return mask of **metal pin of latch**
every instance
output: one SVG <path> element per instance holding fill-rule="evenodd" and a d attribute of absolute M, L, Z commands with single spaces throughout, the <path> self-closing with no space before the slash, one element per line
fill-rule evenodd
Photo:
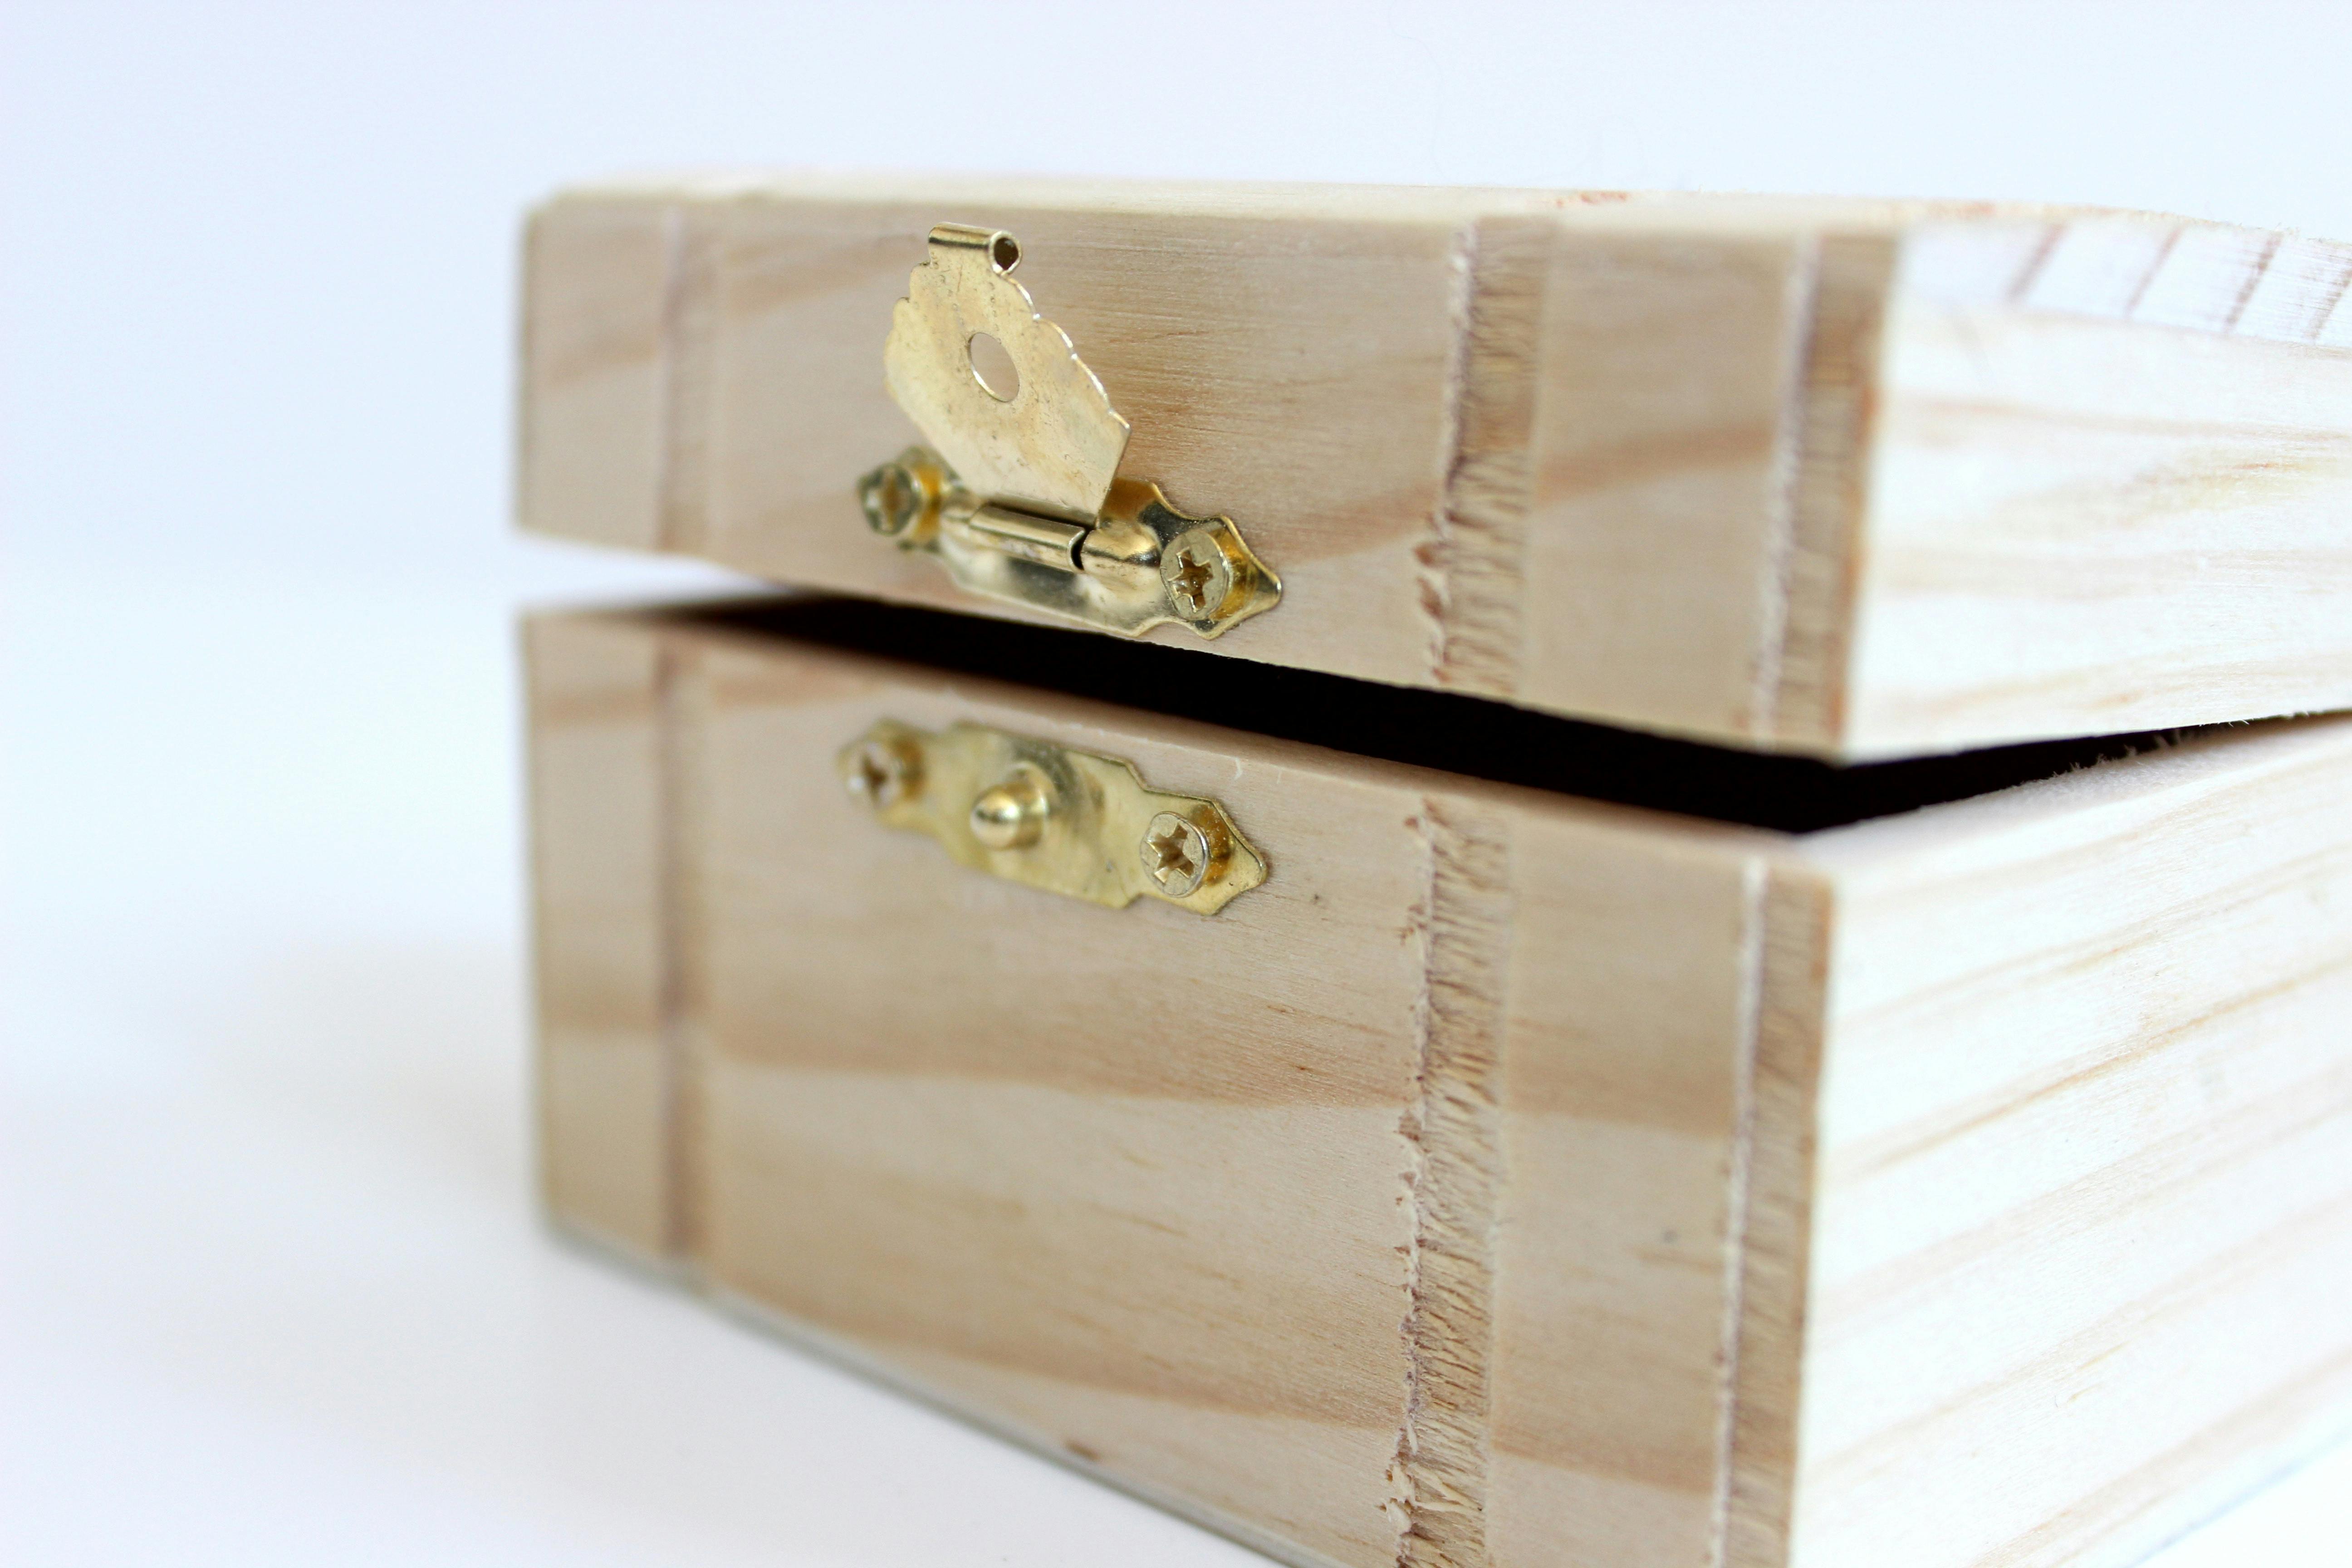
<path fill-rule="evenodd" d="M 1282 584 L 1226 516 L 1192 517 L 1175 510 L 1156 484 L 1118 476 L 1130 429 L 1061 330 L 1037 313 L 1027 290 L 1010 278 L 1022 255 L 1018 242 L 1007 232 L 946 224 L 930 231 L 928 260 L 910 274 L 908 295 L 898 303 L 884 354 L 887 382 L 894 398 L 929 440 L 865 475 L 857 489 L 869 526 L 904 549 L 933 554 L 963 588 L 1132 636 L 1172 621 L 1210 638 L 1278 603 Z M 975 352 L 986 341 L 1000 348 L 1010 366 L 984 375 Z"/>

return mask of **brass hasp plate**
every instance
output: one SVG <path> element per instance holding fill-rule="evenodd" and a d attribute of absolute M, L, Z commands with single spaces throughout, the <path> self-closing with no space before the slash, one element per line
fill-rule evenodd
<path fill-rule="evenodd" d="M 908 295 L 898 302 L 883 355 L 890 394 L 929 441 L 873 469 L 858 482 L 859 500 L 870 528 L 904 549 L 932 554 L 963 589 L 1130 636 L 1172 622 L 1210 638 L 1278 603 L 1282 584 L 1226 515 L 1195 517 L 1176 510 L 1155 483 L 1118 476 L 1130 429 L 1061 330 L 1038 313 L 1027 290 L 1010 277 L 1022 254 L 1017 239 L 1003 231 L 945 224 L 930 230 L 928 260 L 910 274 Z M 992 368 L 982 366 L 983 353 L 1003 355 Z"/>
<path fill-rule="evenodd" d="M 1150 790 L 1129 763 L 967 723 L 934 733 L 883 720 L 841 751 L 837 766 L 845 787 L 887 826 L 929 834 L 965 865 L 1023 884 L 1119 909 L 1146 895 L 1206 916 L 1267 879 L 1268 865 L 1216 801 Z"/>

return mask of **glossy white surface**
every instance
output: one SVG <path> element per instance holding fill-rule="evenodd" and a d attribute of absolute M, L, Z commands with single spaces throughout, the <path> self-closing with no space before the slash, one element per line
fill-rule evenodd
<path fill-rule="evenodd" d="M 0 17 L 0 491 L 9 552 L 0 625 L 0 1560 L 21 1564 L 1217 1564 L 1257 1558 L 873 1387 L 549 1239 L 529 1203 L 512 605 L 585 591 L 617 599 L 711 578 L 507 542 L 502 531 L 514 221 L 521 205 L 558 181 L 651 163 L 803 161 L 1177 174 L 1985 194 L 2148 205 L 2352 237 L 2352 193 L 2336 165 L 2352 121 L 2337 80 L 2352 20 L 2320 6 L 1990 6 L 1933 19 L 1879 6 L 1188 7 L 1181 25 L 1103 7 L 12 5 Z M 2336 1564 L 2352 1528 L 2352 1452 L 2340 1450 L 2171 1550 L 2161 1568 Z M 987 84 L 980 119 L 906 95 L 927 79 Z M 1065 90 L 1118 131 L 1089 141 L 1043 107 Z M 1166 89 L 1181 112 L 1131 113 Z"/>

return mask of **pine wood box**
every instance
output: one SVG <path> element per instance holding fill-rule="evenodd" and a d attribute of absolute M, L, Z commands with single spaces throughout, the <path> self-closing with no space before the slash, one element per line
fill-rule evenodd
<path fill-rule="evenodd" d="M 1014 1438 L 1297 1563 L 1946 1568 L 2130 1563 L 2352 1425 L 2352 717 L 2231 721 L 2352 703 L 2352 319 L 2337 310 L 2352 253 L 2315 241 L 2125 215 L 1913 205 L 760 178 L 582 192 L 536 216 L 527 261 L 520 509 L 536 531 L 705 558 L 858 598 L 536 616 L 528 626 L 543 1190 L 557 1224 Z M 1029 625 L 866 532 L 851 482 L 912 434 L 880 386 L 880 342 L 930 223 L 951 217 L 1020 229 L 1039 297 L 1135 425 L 1129 463 L 1187 505 L 1231 510 L 1285 577 L 1282 605 L 1208 644 L 1169 627 L 1139 642 Z M 987 728 L 1130 763 L 1151 788 L 1215 798 L 1271 871 L 1213 918 L 1149 899 L 1113 910 L 982 873 L 843 791 L 838 757 L 877 722 Z"/>
<path fill-rule="evenodd" d="M 2347 1428 L 2352 1377 L 2352 719 L 2305 720 L 2208 736 L 2008 790 L 1807 834 L 1734 826 L 1475 780 L 813 641 L 782 612 L 751 626 L 676 615 L 550 616 L 530 626 L 545 1193 L 560 1224 L 646 1260 L 987 1424 L 1299 1563 L 1970 1565 L 2126 1563 Z M 1271 860 L 1273 876 L 1212 919 L 1148 900 L 1118 911 L 972 872 L 923 837 L 884 829 L 837 782 L 835 752 L 883 717 L 928 728 L 972 721 L 1130 760 L 1154 786 L 1215 795 Z M 1151 648 L 1111 648 L 1119 686 L 1159 690 L 1169 668 L 1244 668 Z M 1719 794 L 1817 802 L 1829 784 L 1738 774 Z M 1034 633 L 1049 656 L 1095 647 L 1082 634 Z"/>

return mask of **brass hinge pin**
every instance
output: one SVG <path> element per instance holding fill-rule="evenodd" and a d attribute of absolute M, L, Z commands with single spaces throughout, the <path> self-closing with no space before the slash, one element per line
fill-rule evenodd
<path fill-rule="evenodd" d="M 989 503 L 979 506 L 967 522 L 978 542 L 1010 556 L 1066 572 L 1083 571 L 1079 552 L 1093 525 L 1076 524 Z"/>

